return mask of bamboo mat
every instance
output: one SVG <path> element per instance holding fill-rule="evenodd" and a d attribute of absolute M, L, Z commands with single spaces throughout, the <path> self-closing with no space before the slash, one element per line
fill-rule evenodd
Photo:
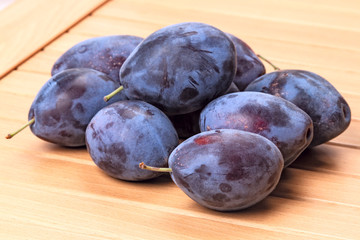
<path fill-rule="evenodd" d="M 350 105 L 352 112 L 352 122 L 347 131 L 330 142 L 305 153 L 283 173 L 281 180 L 275 191 L 262 202 L 246 210 L 232 213 L 220 213 L 203 208 L 190 199 L 165 176 L 153 181 L 134 183 L 119 181 L 107 176 L 95 166 L 85 149 L 62 148 L 45 142 L 33 136 L 28 128 L 11 140 L 0 139 L 0 239 L 360 239 L 360 5 L 358 0 L 339 1 L 335 0 L 302 1 L 276 0 L 170 1 L 112 0 L 70 1 L 16 0 L 10 6 L 0 11 L 0 94 L 1 98 L 0 113 L 1 135 L 5 135 L 26 122 L 30 105 L 40 87 L 49 79 L 52 65 L 59 56 L 74 44 L 91 37 L 118 34 L 127 34 L 145 37 L 157 29 L 175 23 L 190 21 L 205 22 L 237 36 L 248 43 L 254 51 L 265 56 L 282 69 L 294 68 L 312 71 L 326 78 L 341 92 Z M 273 70 L 266 65 L 268 72 Z"/>

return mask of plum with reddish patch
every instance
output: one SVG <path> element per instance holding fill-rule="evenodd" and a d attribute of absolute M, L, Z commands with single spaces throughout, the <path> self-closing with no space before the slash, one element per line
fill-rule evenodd
<path fill-rule="evenodd" d="M 31 131 L 38 137 L 49 142 L 65 146 L 74 147 L 85 145 L 85 130 L 92 117 L 102 108 L 116 101 L 126 99 L 125 94 L 120 94 L 113 98 L 110 102 L 106 103 L 99 97 L 108 92 L 116 89 L 120 84 L 103 73 L 90 69 L 77 69 L 75 68 L 62 71 L 49 79 L 40 90 L 34 100 L 29 111 L 28 118 L 30 120 L 34 118 L 35 122 L 29 126 Z"/>
<path fill-rule="evenodd" d="M 138 166 L 141 161 L 147 164 L 158 167 L 166 167 L 168 158 L 171 152 L 177 145 L 179 140 L 176 131 L 167 116 L 157 108 L 145 102 L 137 100 L 127 100 L 125 101 L 119 101 L 100 110 L 94 117 L 89 124 L 86 131 L 86 145 L 91 157 L 97 166 L 110 176 L 118 179 L 130 181 L 141 181 L 157 177 L 161 173 L 147 171 L 139 168 Z"/>
<path fill-rule="evenodd" d="M 295 105 L 288 101 L 268 94 L 255 92 L 238 92 L 225 95 L 214 100 L 207 105 L 201 112 L 199 122 L 201 132 L 216 129 L 237 129 L 251 132 L 259 134 L 271 140 L 280 150 L 283 155 L 285 167 L 289 166 L 306 148 L 311 142 L 313 135 L 313 126 L 311 118 L 303 111 Z"/>
<path fill-rule="evenodd" d="M 246 91 L 251 91 L 267 93 L 283 98 L 291 102 L 300 108 L 310 116 L 313 122 L 314 128 L 314 138 L 308 147 L 313 147 L 329 141 L 339 135 L 346 130 L 350 123 L 351 119 L 351 113 L 349 105 L 344 98 L 331 83 L 322 77 L 312 72 L 301 70 L 280 70 L 261 76 L 247 86 Z"/>
<path fill-rule="evenodd" d="M 203 206 L 220 211 L 231 211 L 243 209 L 251 206 L 259 202 L 271 193 L 276 186 L 280 178 L 284 163 L 282 155 L 277 147 L 269 140 L 257 134 L 234 129 L 219 129 L 200 133 L 189 138 L 175 148 L 169 158 L 169 166 L 172 170 L 171 176 L 176 185 L 180 187 L 189 197 Z"/>

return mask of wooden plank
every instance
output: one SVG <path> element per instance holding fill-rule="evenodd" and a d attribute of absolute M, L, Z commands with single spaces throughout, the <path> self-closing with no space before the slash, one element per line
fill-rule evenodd
<path fill-rule="evenodd" d="M 319 0 L 315 1 L 309 0 L 303 0 L 302 2 L 305 4 L 311 5 L 312 4 L 324 6 L 336 9 L 338 9 L 355 12 L 359 12 L 358 0 L 346 0 L 346 2 L 340 2 L 337 0 Z"/>
<path fill-rule="evenodd" d="M 0 78 L 7 74 L 19 64 L 24 61 L 73 25 L 82 19 L 97 8 L 108 1 L 105 0 L 83 0 L 79 1 L 63 0 L 53 0 L 55 1 L 39 0 L 35 1 L 29 0 L 24 0 L 20 1 L 16 1 L 8 7 L 0 12 L 0 52 L 2 53 L 0 57 Z"/>
<path fill-rule="evenodd" d="M 58 51 L 63 53 L 64 52 L 76 44 L 87 39 L 94 37 L 101 36 L 94 32 L 87 34 L 80 34 L 70 33 L 71 29 L 70 31 L 63 34 L 49 45 L 45 47 L 45 50 L 49 50 Z"/>
<path fill-rule="evenodd" d="M 356 236 L 357 230 L 352 228 L 360 218 L 360 209 L 349 203 L 347 197 L 336 193 L 336 185 L 341 176 L 317 172 L 291 169 L 286 173 L 274 195 L 251 209 L 231 214 L 219 213 L 202 208 L 188 198 L 166 177 L 143 183 L 132 183 L 115 180 L 104 175 L 92 164 L 88 164 L 88 156 L 75 162 L 78 150 L 68 150 L 68 157 L 64 157 L 60 154 L 49 155 L 49 151 L 39 151 L 34 155 L 26 158 L 22 157 L 28 151 L 6 154 L 8 164 L 2 169 L 0 173 L 3 204 L 22 205 L 29 209 L 25 211 L 11 211 L 20 218 L 24 218 L 34 223 L 34 218 L 41 219 L 44 215 L 53 218 L 58 217 L 46 214 L 50 211 L 54 214 L 67 215 L 60 226 L 61 227 L 67 222 L 72 222 L 79 231 L 85 226 L 81 224 L 81 219 L 90 219 L 86 215 L 90 214 L 104 218 L 101 210 L 102 206 L 108 208 L 105 212 L 112 215 L 106 219 L 106 224 L 112 226 L 120 221 L 127 221 L 125 216 L 131 212 L 132 218 L 138 219 L 146 216 L 150 229 L 157 216 L 156 211 L 161 217 L 165 214 L 171 217 L 180 217 L 185 219 L 192 217 L 214 221 L 209 227 L 219 228 L 223 224 L 232 224 L 260 229 L 284 232 L 288 234 L 295 232 L 292 228 L 296 221 L 303 220 L 302 225 L 296 224 L 297 228 L 310 235 L 332 236 L 348 238 Z M 353 180 L 352 186 L 356 187 L 360 178 L 355 178 L 343 176 L 346 184 Z M 333 195 L 341 199 L 340 204 L 326 199 Z M 34 144 L 34 148 L 46 147 L 44 143 L 39 142 Z M 171 231 L 171 222 L 162 227 Z M 360 189 L 356 188 L 358 193 L 352 191 L 354 199 L 358 194 Z M 344 186 L 339 182 L 338 192 Z M 339 228 L 331 228 L 335 223 Z M 57 227 L 57 223 L 52 223 L 53 227 Z M 321 195 L 321 201 L 316 199 Z M 97 229 L 102 229 L 101 223 Z M 98 202 L 103 203 L 99 207 Z M 81 155 L 84 151 L 80 149 Z M 78 182 L 82 179 L 88 180 Z M 84 204 L 85 199 L 89 200 Z M 56 200 L 61 196 L 61 200 Z"/>
<path fill-rule="evenodd" d="M 90 38 L 95 37 L 94 35 L 74 34 L 65 33 L 51 43 L 52 44 L 46 47 L 42 50 L 37 53 L 30 59 L 22 64 L 18 66 L 18 69 L 22 71 L 29 71 L 48 74 L 50 75 L 52 67 L 55 62 L 63 53 L 76 44 L 80 42 Z"/>
<path fill-rule="evenodd" d="M 17 70 L 25 72 L 39 73 L 48 75 L 50 77 L 51 73 L 51 70 L 56 60 L 61 56 L 63 52 L 51 50 L 46 49 L 38 52 L 30 59 L 22 64 L 17 68 Z"/>
<path fill-rule="evenodd" d="M 133 20 L 129 21 L 128 19 L 117 19 L 105 17 L 98 17 L 93 15 L 90 17 L 85 19 L 70 30 L 69 33 L 84 34 L 88 35 L 95 32 L 98 35 L 102 36 L 106 35 L 121 34 L 133 35 L 142 37 L 146 37 L 156 30 L 166 26 L 168 24 L 162 23 L 157 23 L 137 21 Z M 93 30 L 90 29 L 93 28 Z"/>
<path fill-rule="evenodd" d="M 272 20 L 277 20 L 289 22 L 293 24 L 297 24 L 317 26 L 325 26 L 333 28 L 346 29 L 357 31 L 360 30 L 358 23 L 352 19 L 358 18 L 360 13 L 359 9 L 349 9 L 339 8 L 326 4 L 308 3 L 300 1 L 293 3 L 287 1 L 269 0 L 262 0 L 257 3 L 244 0 L 240 1 L 234 0 L 227 4 L 216 4 L 216 2 L 199 1 L 193 2 L 190 0 L 186 0 L 177 5 L 177 8 L 182 8 L 187 9 L 190 3 L 196 9 L 202 9 L 210 13 L 216 12 L 229 14 L 232 15 L 239 15 L 239 11 L 243 15 L 259 19 Z M 160 4 L 168 6 L 174 6 L 165 1 Z M 260 4 L 261 8 L 259 9 L 257 4 Z M 281 10 L 286 8 L 286 11 Z"/>
<path fill-rule="evenodd" d="M 132 21 L 161 24 L 165 22 L 172 24 L 185 21 L 198 21 L 211 24 L 245 39 L 249 36 L 265 39 L 279 39 L 286 41 L 321 47 L 333 47 L 360 52 L 360 47 L 358 43 L 360 39 L 360 30 L 353 31 L 343 28 L 336 28 L 332 22 L 335 21 L 339 24 L 347 26 L 343 21 L 350 22 L 354 26 L 359 26 L 358 22 L 354 21 L 358 15 L 352 17 L 345 13 L 335 17 L 332 12 L 327 12 L 321 9 L 312 9 L 316 4 L 312 3 L 306 13 L 297 9 L 296 11 L 290 11 L 288 6 L 291 5 L 291 8 L 296 8 L 302 4 L 304 9 L 309 3 L 306 5 L 301 2 L 291 3 L 284 1 L 259 1 L 261 2 L 238 1 L 225 4 L 218 4 L 207 1 L 197 1 L 190 6 L 196 4 L 199 8 L 185 7 L 190 5 L 185 2 L 175 4 L 171 4 L 165 1 L 161 1 L 151 4 L 151 11 L 136 11 L 136 9 L 141 9 L 142 1 L 136 1 L 125 0 L 109 2 L 111 3 L 95 12 L 93 16 L 111 17 L 116 19 L 123 20 L 127 19 Z M 319 26 L 318 21 L 313 20 L 306 15 L 310 11 L 314 11 L 320 18 L 324 18 Z M 288 21 L 296 16 L 302 21 L 294 22 Z M 287 15 L 291 14 L 291 18 L 280 16 L 285 14 Z M 261 9 L 255 7 L 255 3 L 261 5 Z M 249 11 L 254 12 L 249 15 Z M 333 19 L 329 22 L 329 18 Z M 330 5 L 323 5 L 326 7 Z"/>
<path fill-rule="evenodd" d="M 356 119 L 352 119 L 350 125 L 347 130 L 337 137 L 331 140 L 331 144 L 332 143 L 336 145 L 343 145 L 348 147 L 357 148 L 359 149 L 360 147 L 360 121 Z"/>
<path fill-rule="evenodd" d="M 45 74 L 30 72 L 13 71 L 8 77 L 3 79 L 0 83 L 0 94 L 5 93 L 10 93 L 14 95 L 23 95 L 33 97 L 35 97 L 37 93 L 40 89 L 50 77 L 50 74 Z"/>
<path fill-rule="evenodd" d="M 345 176 L 359 177 L 360 172 L 359 149 L 354 149 L 342 146 L 338 146 L 331 144 L 327 143 L 305 151 L 298 158 L 290 167 L 296 169 L 303 169 L 320 173 L 324 172 L 329 173 L 340 176 L 347 175 Z"/>
<path fill-rule="evenodd" d="M 55 235 L 50 239 L 60 239 L 67 232 L 69 236 L 82 237 L 93 239 L 146 239 L 150 236 L 156 236 L 156 239 L 204 239 L 211 235 L 214 239 L 225 238 L 256 238 L 267 235 L 267 239 L 277 239 L 281 238 L 292 239 L 321 239 L 322 235 L 307 233 L 300 233 L 292 232 L 286 229 L 280 229 L 276 231 L 249 226 L 245 226 L 232 222 L 222 222 L 213 217 L 207 218 L 200 218 L 187 214 L 182 214 L 180 209 L 157 209 L 155 206 L 133 202 L 111 197 L 103 199 L 93 194 L 89 195 L 76 192 L 53 191 L 48 188 L 41 189 L 24 185 L 13 191 L 13 185 L 0 184 L 7 193 L 0 201 L 9 209 L 15 209 L 9 214 L 11 220 L 6 222 L 14 225 L 18 222 L 27 223 L 38 229 L 47 229 L 44 234 L 48 234 L 49 230 L 58 231 L 63 235 Z M 26 198 L 19 197 L 18 192 L 23 190 Z M 16 207 L 20 204 L 26 207 L 21 211 Z M 21 228 L 15 235 L 24 235 Z M 45 217 L 53 220 L 45 222 L 41 220 Z M 168 224 L 162 224 L 165 219 Z M 63 199 L 59 200 L 60 193 Z M 27 230 L 33 232 L 34 228 Z M 336 239 L 330 236 L 329 239 Z M 191 224 L 196 221 L 196 225 Z"/>

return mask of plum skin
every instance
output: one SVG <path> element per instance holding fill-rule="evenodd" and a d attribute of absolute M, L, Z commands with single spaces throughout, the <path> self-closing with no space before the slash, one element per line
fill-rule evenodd
<path fill-rule="evenodd" d="M 289 166 L 311 143 L 313 136 L 313 124 L 311 118 L 303 111 L 295 105 L 288 101 L 268 94 L 257 92 L 238 92 L 225 95 L 218 98 L 209 103 L 201 112 L 199 122 L 201 131 L 225 128 L 237 129 L 251 132 L 259 134 L 269 139 L 279 148 L 283 155 L 285 167 Z"/>
<path fill-rule="evenodd" d="M 236 49 L 237 61 L 237 68 L 235 77 L 233 81 L 236 85 L 240 91 L 243 91 L 249 83 L 253 81 L 257 78 L 265 74 L 266 70 L 263 64 L 254 52 L 250 47 L 250 46 L 243 41 L 237 37 L 229 33 L 227 34 L 234 44 Z"/>
<path fill-rule="evenodd" d="M 120 83 L 119 76 L 119 70 L 126 59 L 135 48 L 143 39 L 140 37 L 128 35 L 112 35 L 108 36 L 103 36 L 90 38 L 76 44 L 69 49 L 58 58 L 54 64 L 51 71 L 52 76 L 66 69 L 75 68 L 90 68 L 104 73 L 117 82 Z"/>
<path fill-rule="evenodd" d="M 100 110 L 94 117 L 89 124 L 86 130 L 86 145 L 91 157 L 95 164 L 107 174 L 115 178 L 128 181 L 141 181 L 151 179 L 160 175 L 161 173 L 140 169 L 138 166 L 140 162 L 145 162 L 146 164 L 158 167 L 167 167 L 167 160 L 171 152 L 178 144 L 179 140 L 176 131 L 167 116 L 157 108 L 145 102 L 137 100 L 124 100 L 112 104 Z"/>
<path fill-rule="evenodd" d="M 106 104 L 100 96 L 116 89 L 119 85 L 116 81 L 112 79 L 105 74 L 92 69 L 80 68 L 74 68 L 65 70 L 54 75 L 44 84 L 33 101 L 28 114 L 28 120 L 35 118 L 35 122 L 29 126 L 34 135 L 46 141 L 60 145 L 70 147 L 74 147 L 85 146 L 85 130 L 92 117 L 102 108 L 116 101 L 127 99 L 124 94 L 119 94 Z"/>
<path fill-rule="evenodd" d="M 200 133 L 189 138 L 177 146 L 171 154 L 169 158 L 169 166 L 172 170 L 171 176 L 176 185 L 182 189 L 189 197 L 201 205 L 214 210 L 223 211 L 231 211 L 240 210 L 251 206 L 262 200 L 272 192 L 278 183 L 280 178 L 284 163 L 281 152 L 271 141 L 257 134 L 234 129 L 219 129 Z"/>
<path fill-rule="evenodd" d="M 317 74 L 309 71 L 293 69 L 286 69 L 266 74 L 256 79 L 248 85 L 245 91 L 254 91 L 268 93 L 285 99 L 293 103 L 307 113 L 312 119 L 314 127 L 314 138 L 308 147 L 314 147 L 329 141 L 339 135 L 346 130 L 350 123 L 351 119 L 351 111 L 349 105 L 333 85 L 325 79 Z"/>
<path fill-rule="evenodd" d="M 174 115 L 190 113 L 200 109 L 209 101 L 224 93 L 230 86 L 234 78 L 236 70 L 236 51 L 233 43 L 224 32 L 212 26 L 203 23 L 191 22 L 186 22 L 165 27 L 153 33 L 142 41 L 134 50 L 126 60 L 120 70 L 120 79 L 121 83 L 124 87 L 124 92 L 129 99 L 134 99 L 146 101 L 158 107 L 168 115 Z"/>

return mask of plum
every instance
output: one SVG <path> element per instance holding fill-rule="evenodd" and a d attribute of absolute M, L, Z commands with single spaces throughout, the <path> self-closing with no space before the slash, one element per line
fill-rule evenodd
<path fill-rule="evenodd" d="M 60 56 L 54 64 L 50 73 L 53 75 L 66 69 L 75 68 L 89 68 L 97 70 L 106 74 L 114 80 L 120 83 L 119 76 L 119 70 L 125 60 L 135 48 L 144 38 L 128 35 L 111 35 L 109 36 L 103 36 L 90 38 L 81 42 L 80 42 L 73 46 Z"/>
<path fill-rule="evenodd" d="M 278 183 L 282 172 L 284 162 L 281 154 L 278 148 L 270 141 L 260 135 L 244 131 L 233 129 L 219 129 L 200 133 L 189 138 L 180 144 L 174 149 L 169 158 L 169 169 L 154 169 L 144 164 L 140 164 L 141 168 L 160 171 L 169 171 L 173 180 L 178 187 L 182 190 L 192 199 L 201 205 L 208 208 L 220 211 L 231 211 L 240 210 L 251 206 L 262 200 L 272 192 Z"/>
<path fill-rule="evenodd" d="M 241 92 L 244 90 L 248 84 L 257 78 L 265 74 L 265 67 L 263 64 L 254 52 L 249 45 L 237 37 L 229 33 L 227 34 L 234 44 L 236 49 L 237 63 L 237 68 L 235 77 L 233 81 Z"/>
<path fill-rule="evenodd" d="M 277 71 L 266 74 L 258 78 L 247 86 L 246 91 L 252 91 L 268 93 L 285 99 L 295 104 L 309 115 L 313 121 L 314 129 L 314 137 L 309 147 L 313 147 L 329 141 L 339 135 L 346 130 L 350 123 L 351 119 L 351 111 L 349 105 L 333 85 L 325 79 L 317 74 L 303 70 L 290 69 Z"/>
<path fill-rule="evenodd" d="M 168 115 L 175 115 L 193 112 L 200 109 L 211 100 L 223 94 L 229 87 L 234 78 L 236 69 L 236 51 L 233 43 L 225 33 L 215 27 L 202 23 L 190 22 L 168 26 L 153 33 L 140 43 L 125 61 L 120 70 L 120 80 L 126 95 L 129 99 L 142 100 L 156 106 L 162 110 Z"/>
<path fill-rule="evenodd" d="M 130 181 L 141 181 L 157 177 L 161 173 L 145 171 L 138 168 L 139 163 L 143 161 L 148 164 L 160 167 L 166 167 L 169 155 L 173 149 L 177 146 L 179 141 L 176 131 L 165 114 L 157 108 L 145 102 L 137 100 L 127 100 L 114 103 L 102 109 L 93 117 L 86 130 L 86 143 L 88 151 L 95 164 L 106 173 L 111 176 L 118 179 Z"/>
<path fill-rule="evenodd" d="M 126 99 L 125 94 L 120 94 L 112 99 L 110 102 L 106 103 L 99 97 L 106 92 L 111 91 L 118 88 L 119 84 L 105 74 L 95 70 L 89 69 L 78 69 L 74 68 L 63 71 L 51 77 L 42 87 L 35 98 L 30 108 L 28 116 L 29 122 L 30 128 L 34 135 L 46 141 L 57 144 L 70 147 L 85 146 L 85 130 L 87 125 L 93 116 L 102 108 L 116 101 Z M 20 131 L 8 135 L 7 138 L 10 138 Z"/>
<path fill-rule="evenodd" d="M 285 167 L 289 166 L 306 148 L 311 142 L 313 135 L 313 126 L 311 118 L 303 111 L 295 105 L 284 99 L 263 93 L 255 92 L 238 92 L 228 94 L 218 98 L 209 103 L 201 112 L 199 122 L 201 132 L 216 129 L 237 129 L 251 132 L 259 134 L 271 140 L 280 150 L 283 155 Z"/>

